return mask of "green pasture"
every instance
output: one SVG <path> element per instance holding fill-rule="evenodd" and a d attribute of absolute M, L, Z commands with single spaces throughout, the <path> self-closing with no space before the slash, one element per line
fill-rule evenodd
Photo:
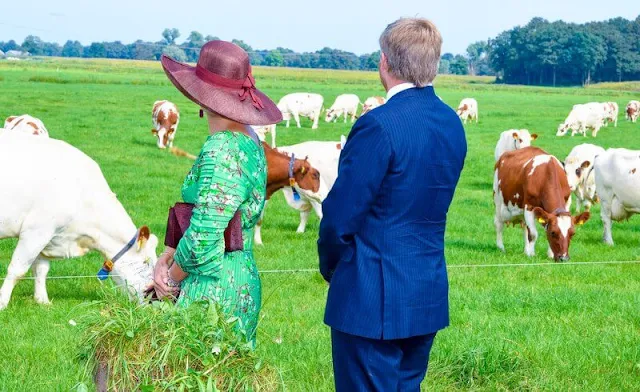
<path fill-rule="evenodd" d="M 603 128 L 597 138 L 555 137 L 555 130 L 574 104 L 592 101 L 617 101 L 622 110 L 628 101 L 640 97 L 639 83 L 560 89 L 494 85 L 492 78 L 442 77 L 435 80 L 437 94 L 452 107 L 465 97 L 475 97 L 479 101 L 480 123 L 466 125 L 469 152 L 457 194 L 449 214 L 447 235 L 451 312 L 451 326 L 437 335 L 424 389 L 431 391 L 478 390 L 588 391 L 640 390 L 640 264 L 612 265 L 580 264 L 576 262 L 640 260 L 640 218 L 613 225 L 615 247 L 610 248 L 601 243 L 602 227 L 597 205 L 589 222 L 579 228 L 571 247 L 571 263 L 556 266 L 546 258 L 546 237 L 538 241 L 536 257 L 529 259 L 523 255 L 522 233 L 518 227 L 505 231 L 506 254 L 497 251 L 493 226 L 492 176 L 494 146 L 501 131 L 522 127 L 541 135 L 535 143 L 563 160 L 574 145 L 590 141 L 605 147 L 617 146 L 640 149 L 640 124 L 627 123 L 621 113 L 618 127 Z M 46 59 L 21 62 L 0 62 L 0 119 L 16 114 L 28 113 L 43 120 L 52 137 L 70 142 L 97 161 L 111 187 L 138 226 L 146 224 L 163 239 L 168 207 L 180 198 L 180 186 L 191 162 L 157 149 L 151 131 L 151 106 L 156 99 L 169 99 L 177 104 L 182 114 L 175 145 L 196 154 L 208 134 L 205 120 L 198 118 L 198 109 L 169 84 L 157 62 Z M 78 316 L 77 304 L 99 298 L 100 284 L 94 279 L 47 281 L 52 306 L 38 306 L 33 299 L 33 282 L 20 282 L 7 309 L 0 313 L 0 391 L 69 391 L 76 385 L 81 364 L 76 358 L 79 331 L 68 322 Z M 257 353 L 280 371 L 287 391 L 332 391 L 332 373 L 329 331 L 322 321 L 327 287 L 318 273 L 263 274 L 263 306 Z M 298 214 L 287 207 L 282 196 L 277 194 L 267 208 L 263 232 L 264 246 L 255 250 L 261 270 L 316 268 L 317 219 L 311 218 L 306 234 L 296 234 Z M 362 98 L 384 94 L 376 73 L 341 71 L 255 68 L 257 85 L 275 100 L 292 91 L 321 92 L 327 108 L 339 93 L 356 93 Z M 303 119 L 303 129 L 278 127 L 278 145 L 286 145 L 308 140 L 337 140 L 348 133 L 351 125 L 321 123 L 318 130 L 311 130 L 311 121 Z M 102 264 L 101 256 L 94 253 L 82 258 L 52 263 L 50 276 L 95 274 Z M 0 240 L 0 276 L 4 276 L 16 240 Z M 475 268 L 468 265 L 546 263 L 542 266 Z M 21 170 L 17 167 L 4 167 L 0 170 Z"/>

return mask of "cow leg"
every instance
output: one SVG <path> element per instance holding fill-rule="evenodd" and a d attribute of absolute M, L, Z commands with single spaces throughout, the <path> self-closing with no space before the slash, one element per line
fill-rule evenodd
<path fill-rule="evenodd" d="M 344 117 L 344 122 L 346 125 L 347 121 L 348 115 L 348 110 L 345 109 L 343 113 Z"/>
<path fill-rule="evenodd" d="M 576 206 L 575 211 L 576 213 L 580 213 L 583 204 L 583 200 L 580 197 L 576 196 Z"/>
<path fill-rule="evenodd" d="M 604 243 L 610 246 L 614 246 L 614 242 L 612 236 L 612 229 L 611 206 L 611 201 L 605 202 L 603 200 L 601 207 L 601 219 L 603 223 L 603 239 Z"/>
<path fill-rule="evenodd" d="M 298 113 L 294 113 L 293 115 L 296 122 L 297 128 L 301 128 L 300 121 L 300 117 Z"/>
<path fill-rule="evenodd" d="M 0 289 L 0 310 L 5 309 L 10 300 L 12 292 L 18 280 L 24 276 L 51 238 L 51 234 L 40 231 L 29 231 L 22 233 L 12 256 L 3 285 Z"/>
<path fill-rule="evenodd" d="M 531 257 L 535 255 L 535 244 L 538 237 L 535 216 L 533 212 L 525 209 L 524 213 L 525 227 L 525 255 Z"/>
<path fill-rule="evenodd" d="M 287 119 L 286 122 L 286 128 L 289 128 L 290 124 L 290 119 Z"/>
<path fill-rule="evenodd" d="M 34 297 L 36 302 L 40 304 L 47 305 L 51 303 L 49 300 L 48 295 L 46 288 L 46 278 L 49 271 L 50 265 L 50 261 L 47 259 L 42 257 L 38 257 L 35 261 L 32 267 L 32 271 L 35 278 L 35 286 Z"/>
<path fill-rule="evenodd" d="M 300 222 L 298 227 L 296 231 L 298 233 L 304 233 L 306 229 L 306 225 L 307 225 L 310 213 L 310 208 L 306 208 L 300 211 Z"/>
<path fill-rule="evenodd" d="M 265 213 L 266 205 L 266 201 L 262 212 L 259 220 L 255 227 L 254 232 L 254 244 L 259 245 L 263 245 L 263 243 L 261 235 L 261 225 L 262 225 Z"/>
<path fill-rule="evenodd" d="M 317 111 L 314 116 L 314 120 L 313 122 L 312 129 L 317 129 L 318 127 L 318 123 L 320 116 L 320 111 Z"/>
<path fill-rule="evenodd" d="M 275 148 L 276 148 L 276 125 L 273 125 L 271 132 L 272 143 L 272 147 Z"/>
<path fill-rule="evenodd" d="M 496 231 L 496 242 L 498 249 L 502 251 L 503 252 L 505 252 L 505 249 L 503 241 L 503 237 L 504 223 L 497 213 L 494 217 L 494 223 Z"/>

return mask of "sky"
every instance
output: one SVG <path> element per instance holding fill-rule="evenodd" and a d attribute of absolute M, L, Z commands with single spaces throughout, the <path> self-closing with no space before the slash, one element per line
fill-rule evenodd
<path fill-rule="evenodd" d="M 235 38 L 244 40 L 255 49 L 271 49 L 277 47 L 286 47 L 300 52 L 318 50 L 326 46 L 361 54 L 378 50 L 378 37 L 387 24 L 400 17 L 420 16 L 430 19 L 440 28 L 443 38 L 443 52 L 463 53 L 469 43 L 494 37 L 499 33 L 515 26 L 526 24 L 532 17 L 539 16 L 552 21 L 560 19 L 571 22 L 583 22 L 620 17 L 635 19 L 640 13 L 640 0 L 618 0 L 611 2 L 587 0 L 515 0 L 509 1 L 487 0 L 476 1 L 464 0 L 443 1 L 416 0 L 358 1 L 332 0 L 314 1 L 296 0 L 192 1 L 160 0 L 149 1 L 123 0 L 91 1 L 67 0 L 20 0 L 4 2 L 0 16 L 0 41 L 15 40 L 20 44 L 29 33 L 46 40 L 63 44 L 67 39 L 77 40 L 86 45 L 94 41 L 121 41 L 126 44 L 136 40 L 159 41 L 164 27 L 178 28 L 181 33 L 180 42 L 194 30 L 229 40 Z"/>

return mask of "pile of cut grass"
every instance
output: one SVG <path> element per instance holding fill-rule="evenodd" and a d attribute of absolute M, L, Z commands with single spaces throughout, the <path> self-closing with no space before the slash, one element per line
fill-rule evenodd
<path fill-rule="evenodd" d="M 203 301 L 186 308 L 179 308 L 168 302 L 155 302 L 151 305 L 134 303 L 114 288 L 104 290 L 100 300 L 79 306 L 76 310 L 78 314 L 77 322 L 82 332 L 80 347 L 80 359 L 84 364 L 77 389 L 86 390 L 98 368 L 108 368 L 108 390 L 145 391 L 273 391 L 281 389 L 282 383 L 278 371 L 260 361 L 238 326 L 237 318 L 224 316 L 216 303 Z"/>

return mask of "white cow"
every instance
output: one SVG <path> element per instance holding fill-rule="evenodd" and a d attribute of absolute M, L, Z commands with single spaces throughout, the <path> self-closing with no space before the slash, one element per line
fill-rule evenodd
<path fill-rule="evenodd" d="M 475 119 L 475 122 L 478 123 L 479 114 L 478 109 L 478 104 L 476 100 L 472 98 L 464 98 L 460 103 L 457 110 L 457 113 L 461 120 L 463 120 L 465 125 L 467 123 L 467 119 L 471 121 Z"/>
<path fill-rule="evenodd" d="M 295 192 L 292 187 L 286 187 L 282 189 L 286 201 L 289 206 L 300 212 L 300 222 L 296 232 L 304 234 L 311 210 L 315 212 L 319 219 L 322 219 L 322 202 L 327 196 L 337 178 L 339 157 L 346 140 L 343 135 L 340 142 L 326 142 L 310 141 L 291 146 L 282 147 L 277 150 L 298 157 L 308 157 L 309 163 L 320 172 L 320 188 L 316 193 L 296 187 Z M 258 245 L 263 245 L 261 234 L 261 222 L 255 227 L 254 238 L 254 242 Z"/>
<path fill-rule="evenodd" d="M 383 97 L 377 96 L 373 96 L 366 99 L 363 105 L 363 109 L 361 115 L 361 116 L 378 107 L 381 106 L 386 103 L 386 99 Z"/>
<path fill-rule="evenodd" d="M 603 239 L 606 244 L 613 245 L 612 231 L 612 221 L 620 221 L 625 220 L 635 214 L 640 213 L 640 151 L 621 149 L 609 149 L 604 153 L 599 155 L 595 160 L 595 175 L 596 191 L 601 201 L 601 216 L 604 228 Z"/>
<path fill-rule="evenodd" d="M 582 144 L 574 147 L 564 161 L 564 169 L 567 175 L 568 182 L 571 190 L 576 195 L 576 212 L 580 212 L 582 206 L 586 211 L 590 210 L 591 206 L 597 202 L 594 167 L 595 158 L 605 152 L 604 148 L 591 144 Z"/>
<path fill-rule="evenodd" d="M 632 100 L 627 104 L 625 118 L 635 123 L 640 115 L 640 101 Z"/>
<path fill-rule="evenodd" d="M 313 121 L 312 129 L 317 129 L 320 115 L 322 111 L 324 100 L 322 96 L 318 94 L 308 93 L 292 93 L 281 98 L 277 105 L 283 116 L 283 118 L 286 122 L 286 127 L 289 127 L 292 115 L 296 123 L 297 127 L 301 129 L 300 120 L 300 116 L 307 117 Z"/>
<path fill-rule="evenodd" d="M 272 148 L 276 148 L 276 124 L 271 124 L 273 125 L 259 126 L 252 126 L 253 130 L 255 131 L 258 136 L 260 140 L 264 142 L 266 138 L 266 133 L 271 133 L 271 137 L 272 141 L 271 146 Z"/>
<path fill-rule="evenodd" d="M 3 128 L 7 130 L 16 131 L 32 135 L 47 137 L 49 137 L 48 131 L 41 120 L 26 114 L 18 116 L 11 116 L 6 119 Z"/>
<path fill-rule="evenodd" d="M 558 126 L 557 136 L 563 136 L 567 134 L 568 130 L 572 130 L 571 136 L 574 136 L 577 132 L 585 136 L 587 129 L 592 129 L 592 136 L 596 137 L 600 129 L 604 126 L 606 115 L 603 104 L 595 102 L 593 103 L 574 105 L 570 113 L 564 122 Z"/>
<path fill-rule="evenodd" d="M 331 107 L 327 110 L 325 120 L 327 123 L 332 121 L 336 122 L 339 117 L 343 115 L 345 124 L 347 122 L 347 118 L 350 114 L 352 124 L 355 120 L 360 103 L 360 100 L 358 96 L 354 94 L 340 94 L 336 99 Z"/>
<path fill-rule="evenodd" d="M 92 250 L 100 251 L 107 260 L 111 260 L 132 241 L 138 245 L 126 251 L 119 260 L 114 263 L 112 277 L 118 286 L 127 286 L 132 295 L 140 295 L 152 280 L 152 274 L 156 259 L 157 238 L 145 227 L 137 229 L 129 216 L 108 185 L 99 167 L 93 160 L 77 149 L 62 141 L 46 138 L 34 138 L 0 130 L 0 184 L 0 238 L 19 238 L 7 271 L 7 275 L 0 291 L 0 309 L 5 308 L 9 302 L 15 283 L 32 268 L 35 279 L 35 301 L 44 304 L 49 303 L 45 282 L 51 259 L 79 257 Z"/>
<path fill-rule="evenodd" d="M 155 101 L 152 111 L 152 117 L 153 123 L 152 134 L 157 137 L 157 147 L 163 149 L 169 147 L 169 148 L 173 147 L 173 143 L 180 119 L 178 108 L 174 103 L 166 100 Z"/>
<path fill-rule="evenodd" d="M 605 102 L 603 104 L 605 112 L 605 126 L 608 126 L 609 123 L 612 122 L 614 123 L 614 127 L 617 127 L 619 112 L 619 107 L 617 103 L 615 102 Z"/>
<path fill-rule="evenodd" d="M 537 134 L 530 134 L 529 130 L 523 129 L 520 130 L 515 129 L 502 132 L 496 146 L 494 155 L 496 163 L 500 156 L 506 152 L 511 151 L 530 146 L 532 141 L 536 140 L 538 136 Z"/>

